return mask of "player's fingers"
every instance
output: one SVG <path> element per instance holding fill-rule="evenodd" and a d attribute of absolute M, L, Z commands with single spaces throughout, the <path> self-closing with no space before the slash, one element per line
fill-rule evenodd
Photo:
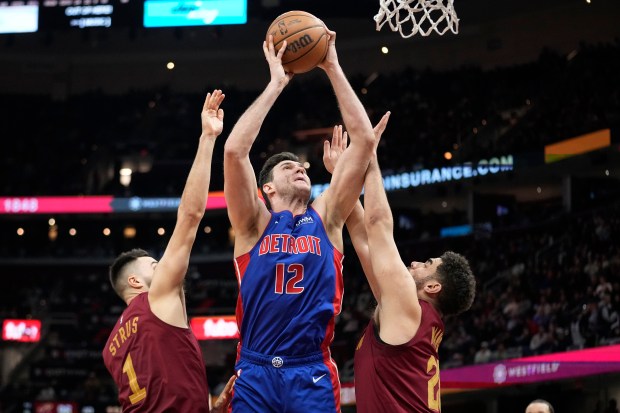
<path fill-rule="evenodd" d="M 273 37 L 271 36 L 270 35 L 269 47 L 270 55 L 273 56 L 277 56 L 278 52 L 273 41 Z"/>
<path fill-rule="evenodd" d="M 218 104 L 219 94 L 219 90 L 215 89 L 212 93 L 208 94 L 207 98 L 208 104 L 208 109 L 216 109 Z"/>
<path fill-rule="evenodd" d="M 203 111 L 206 111 L 208 108 L 209 102 L 211 95 L 211 93 L 207 93 L 207 95 L 204 102 L 203 107 Z"/>
<path fill-rule="evenodd" d="M 223 391 L 222 390 L 222 395 L 230 395 L 231 392 L 235 382 L 237 378 L 238 377 L 234 375 L 230 377 Z"/>
<path fill-rule="evenodd" d="M 225 94 L 220 91 L 218 92 L 220 92 L 217 99 L 217 106 L 221 106 L 220 105 L 224 99 L 225 98 Z"/>
<path fill-rule="evenodd" d="M 264 48 L 263 46 L 265 56 L 269 63 L 274 53 L 273 50 L 273 45 L 272 36 L 270 35 L 265 43 L 264 41 Z"/>
<path fill-rule="evenodd" d="M 386 127 L 391 113 L 390 111 L 389 111 L 384 114 L 379 122 L 375 127 L 374 130 L 376 137 L 380 138 Z"/>
<path fill-rule="evenodd" d="M 346 131 L 343 133 L 343 137 L 341 145 L 342 152 L 343 151 L 347 148 L 348 144 L 348 134 Z"/>
<path fill-rule="evenodd" d="M 214 404 L 212 411 L 216 411 L 223 406 L 230 404 L 231 398 L 231 392 L 237 377 L 233 375 L 228 381 L 225 387 L 219 396 Z"/>
<path fill-rule="evenodd" d="M 232 375 L 229 379 L 226 386 L 225 385 L 225 389 L 226 389 L 230 390 L 228 389 L 232 388 L 237 378 L 237 376 L 236 375 Z"/>
<path fill-rule="evenodd" d="M 332 147 L 333 145 L 335 150 L 336 149 L 340 148 L 342 139 L 342 125 L 339 125 L 337 129 L 337 134 L 335 134 L 335 138 L 333 143 L 332 141 Z"/>
<path fill-rule="evenodd" d="M 336 38 L 336 32 L 334 31 L 332 31 L 327 28 L 326 27 L 329 38 L 329 43 L 331 44 L 335 44 Z"/>
<path fill-rule="evenodd" d="M 323 144 L 323 158 L 325 159 L 329 157 L 330 147 L 331 146 L 329 141 L 327 140 L 325 140 Z"/>
<path fill-rule="evenodd" d="M 287 43 L 287 42 L 288 41 L 284 40 L 282 46 L 278 51 L 277 55 L 278 59 L 281 59 L 286 49 Z"/>
<path fill-rule="evenodd" d="M 380 126 L 381 124 L 382 131 L 384 131 L 387 125 L 391 112 L 389 111 L 387 111 L 383 116 L 380 121 Z"/>

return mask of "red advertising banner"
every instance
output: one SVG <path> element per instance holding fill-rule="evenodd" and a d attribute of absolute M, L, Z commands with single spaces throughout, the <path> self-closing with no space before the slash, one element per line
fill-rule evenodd
<path fill-rule="evenodd" d="M 37 342 L 40 340 L 41 322 L 40 320 L 34 320 L 6 319 L 3 323 L 2 336 L 3 340 L 8 341 L 33 342 Z"/>
<path fill-rule="evenodd" d="M 441 383 L 442 389 L 486 388 L 518 384 L 542 382 L 616 372 L 620 372 L 620 345 L 613 345 L 582 350 L 505 360 L 499 362 L 441 370 Z"/>
<path fill-rule="evenodd" d="M 235 316 L 228 316 L 193 317 L 190 322 L 192 330 L 198 340 L 208 340 L 231 339 L 235 339 L 240 338 Z"/>
<path fill-rule="evenodd" d="M 113 212 L 111 204 L 114 197 L 110 196 L 85 196 L 81 197 L 73 196 L 62 196 L 58 197 L 0 197 L 0 213 L 7 214 L 32 214 L 55 213 L 106 213 Z"/>

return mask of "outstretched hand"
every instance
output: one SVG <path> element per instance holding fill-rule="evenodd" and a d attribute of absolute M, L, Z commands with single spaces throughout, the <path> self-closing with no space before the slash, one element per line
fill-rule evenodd
<path fill-rule="evenodd" d="M 220 135 L 223 129 L 224 110 L 219 107 L 225 97 L 221 90 L 216 89 L 211 93 L 207 94 L 201 115 L 202 125 L 202 132 L 203 136 L 207 136 L 213 138 L 215 138 Z"/>
<path fill-rule="evenodd" d="M 342 125 L 336 125 L 333 130 L 332 141 L 326 140 L 325 139 L 323 147 L 323 160 L 326 170 L 331 174 L 334 170 L 340 156 L 348 146 L 348 135 L 346 131 L 343 131 Z"/>
<path fill-rule="evenodd" d="M 210 408 L 210 413 L 223 413 L 227 412 L 229 407 L 232 400 L 232 390 L 237 377 L 236 375 L 233 375 L 228 381 L 225 387 L 221 393 L 211 409 Z"/>
<path fill-rule="evenodd" d="M 286 50 L 287 44 L 286 39 L 282 44 L 279 50 L 276 52 L 273 40 L 273 36 L 269 34 L 268 40 L 263 42 L 263 50 L 270 69 L 271 81 L 285 87 L 295 74 L 285 72 L 282 62 L 282 56 Z"/>
<path fill-rule="evenodd" d="M 334 128 L 331 143 L 328 139 L 324 141 L 323 150 L 323 160 L 326 170 L 331 174 L 334 170 L 340 157 L 347 147 L 348 145 L 348 136 L 346 131 L 343 131 L 342 125 L 336 125 Z M 376 151 L 378 144 L 387 125 L 391 112 L 387 111 L 382 117 L 378 123 L 374 126 L 375 144 L 375 151 Z"/>
<path fill-rule="evenodd" d="M 382 117 L 379 122 L 375 125 L 374 129 L 375 141 L 375 152 L 376 150 L 379 142 L 382 136 L 382 135 L 386 128 L 391 112 L 387 111 Z"/>

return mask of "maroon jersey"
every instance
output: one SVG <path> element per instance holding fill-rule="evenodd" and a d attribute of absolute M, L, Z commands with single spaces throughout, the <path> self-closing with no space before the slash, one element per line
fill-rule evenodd
<path fill-rule="evenodd" d="M 370 321 L 363 336 L 357 345 L 354 363 L 356 404 L 358 413 L 392 412 L 390 413 L 431 412 L 435 413 L 441 411 L 438 348 L 443 336 L 444 325 L 439 315 L 432 305 L 420 299 L 422 311 L 421 323 L 415 336 L 407 343 L 400 345 L 390 345 L 380 341 L 374 321 Z"/>
<path fill-rule="evenodd" d="M 123 412 L 209 412 L 209 394 L 204 363 L 199 345 L 190 328 L 175 327 L 164 322 L 152 313 L 148 300 L 148 293 L 142 293 L 133 299 L 120 317 L 111 334 L 103 351 L 103 359 L 119 390 L 119 399 Z"/>

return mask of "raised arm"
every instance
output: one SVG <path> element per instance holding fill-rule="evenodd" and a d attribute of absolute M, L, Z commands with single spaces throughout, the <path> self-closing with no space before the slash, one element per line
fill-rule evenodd
<path fill-rule="evenodd" d="M 374 296 L 377 297 L 375 282 L 375 278 L 370 260 L 370 256 L 367 237 L 364 220 L 364 210 L 360 201 L 358 199 L 346 221 L 346 227 L 363 270 L 367 278 Z M 348 141 L 348 136 L 347 131 L 343 132 L 341 128 L 335 127 L 333 133 L 331 142 L 324 141 L 323 160 L 326 170 L 332 174 L 340 157 L 344 152 L 347 147 Z M 374 128 L 374 133 L 376 144 L 379 142 L 386 127 L 391 112 L 387 112 L 380 121 Z"/>
<path fill-rule="evenodd" d="M 282 56 L 286 48 L 286 40 L 276 54 L 271 35 L 269 41 L 263 43 L 263 50 L 270 69 L 271 79 L 264 91 L 245 112 L 237 122 L 227 140 L 224 152 L 224 190 L 227 203 L 228 215 L 236 235 L 235 256 L 239 255 L 248 251 L 260 235 L 259 233 L 269 220 L 269 212 L 262 201 L 258 197 L 256 176 L 250 161 L 249 154 L 252 146 L 257 137 L 263 122 L 278 97 L 293 75 L 285 73 L 282 64 Z"/>
<path fill-rule="evenodd" d="M 376 315 L 380 328 L 380 337 L 389 344 L 402 344 L 410 340 L 417 330 L 421 319 L 421 309 L 417 297 L 417 290 L 415 282 L 407 267 L 403 264 L 393 236 L 393 218 L 384 188 L 381 174 L 376 156 L 371 161 L 365 178 L 365 224 L 372 267 L 372 272 L 367 274 L 370 284 L 374 285 L 373 292 L 378 303 Z"/>
<path fill-rule="evenodd" d="M 325 60 L 320 66 L 326 73 L 331 83 L 339 104 L 340 111 L 348 132 L 351 142 L 334 171 L 329 188 L 314 204 L 326 221 L 328 232 L 331 240 L 338 246 L 342 246 L 341 229 L 359 196 L 363 185 L 364 175 L 373 152 L 374 138 L 372 126 L 364 108 L 347 79 L 338 61 L 335 44 L 336 32 L 328 31 L 330 37 L 328 52 Z"/>
<path fill-rule="evenodd" d="M 192 247 L 196 237 L 197 229 L 204 214 L 208 195 L 212 155 L 216 139 L 222 133 L 224 112 L 220 107 L 225 95 L 219 90 L 215 90 L 207 95 L 201 115 L 202 125 L 202 131 L 199 141 L 197 152 L 188 176 L 178 209 L 176 225 L 162 258 L 156 267 L 149 291 L 149 299 L 152 311 L 162 320 L 174 325 L 183 326 L 187 325 L 184 301 L 180 299 L 182 286 L 189 263 L 189 259 Z"/>
<path fill-rule="evenodd" d="M 368 281 L 374 297 L 377 297 L 377 288 L 375 285 L 375 279 L 370 258 L 370 254 L 367 235 L 366 233 L 364 220 L 365 212 L 360 201 L 358 200 L 346 221 L 346 226 L 354 248 L 360 262 L 363 271 Z"/>

